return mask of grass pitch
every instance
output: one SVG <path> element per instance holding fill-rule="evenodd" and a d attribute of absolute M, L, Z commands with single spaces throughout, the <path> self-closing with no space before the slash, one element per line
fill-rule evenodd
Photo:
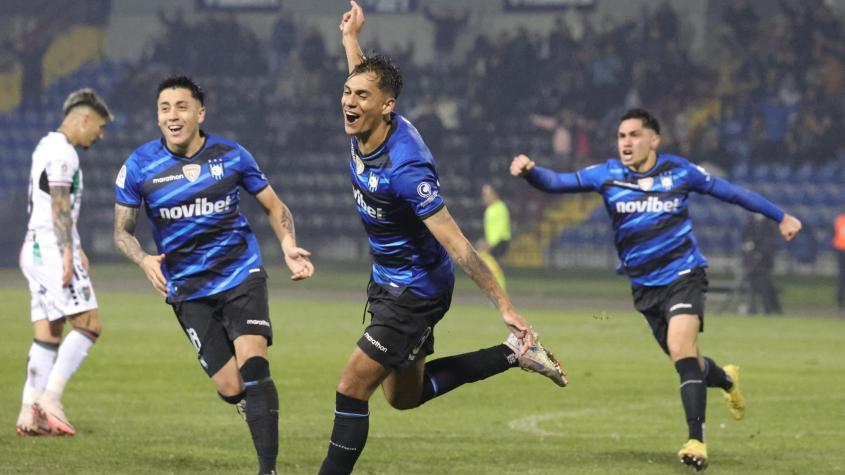
<path fill-rule="evenodd" d="M 461 388 L 418 409 L 401 412 L 389 407 L 378 392 L 372 400 L 370 438 L 355 471 L 362 474 L 665 474 L 690 472 L 673 456 L 687 436 L 674 369 L 655 344 L 642 317 L 632 311 L 624 280 L 590 283 L 516 277 L 511 281 L 521 312 L 540 330 L 543 343 L 557 352 L 570 376 L 571 386 L 561 390 L 542 377 L 516 370 Z M 68 387 L 64 399 L 66 411 L 79 433 L 73 438 L 19 438 L 14 433 L 26 355 L 32 337 L 25 282 L 11 270 L 1 275 L 0 359 L 0 473 L 125 474 L 255 474 L 256 463 L 247 428 L 232 407 L 219 400 L 168 306 L 153 294 L 135 269 L 106 269 L 93 272 L 105 325 L 104 335 Z M 773 318 L 708 314 L 700 346 L 721 365 L 731 362 L 741 365 L 743 389 L 750 405 L 746 421 L 732 421 L 718 391 L 710 389 L 706 433 L 711 462 L 708 473 L 840 473 L 845 470 L 845 351 L 842 347 L 845 320 L 833 318 L 798 318 L 804 311 Z M 315 474 L 324 455 L 333 420 L 334 389 L 340 370 L 362 330 L 361 316 L 366 275 L 329 272 L 312 283 L 288 284 L 280 271 L 273 274 L 271 312 L 277 339 L 271 350 L 271 369 L 281 395 L 279 473 Z M 453 309 L 436 329 L 436 358 L 501 343 L 506 334 L 496 312 L 463 282 L 459 285 Z M 600 288 L 606 297 L 588 305 L 559 298 L 558 305 L 524 296 L 546 285 L 550 290 L 576 287 L 579 298 L 590 288 Z"/>

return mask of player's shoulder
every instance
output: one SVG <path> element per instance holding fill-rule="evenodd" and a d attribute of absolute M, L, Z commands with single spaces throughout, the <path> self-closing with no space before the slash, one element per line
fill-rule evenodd
<path fill-rule="evenodd" d="M 50 132 L 42 137 L 36 147 L 34 154 L 44 154 L 51 158 L 65 158 L 77 156 L 75 150 L 64 134 L 57 132 Z"/>
<path fill-rule="evenodd" d="M 164 150 L 164 146 L 161 139 L 159 138 L 147 142 L 134 149 L 129 158 L 129 160 L 140 165 L 151 160 L 153 160 L 160 156 Z"/>
<path fill-rule="evenodd" d="M 388 151 L 394 169 L 404 166 L 412 165 L 433 166 L 434 162 L 433 156 L 418 131 L 409 120 L 399 114 L 395 114 L 394 117 L 397 124 L 396 129 L 388 140 Z"/>
<path fill-rule="evenodd" d="M 692 162 L 688 159 L 682 156 L 674 154 L 662 153 L 657 156 L 661 162 L 685 168 L 694 167 L 698 166 Z"/>

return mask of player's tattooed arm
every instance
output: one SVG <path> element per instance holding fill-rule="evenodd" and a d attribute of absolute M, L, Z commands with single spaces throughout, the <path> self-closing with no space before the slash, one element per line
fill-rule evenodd
<path fill-rule="evenodd" d="M 444 207 L 439 211 L 429 217 L 424 222 L 435 237 L 446 249 L 452 258 L 500 310 L 511 308 L 511 304 L 505 292 L 498 283 L 492 273 L 462 232 L 446 208 Z"/>
<path fill-rule="evenodd" d="M 305 279 L 313 275 L 314 267 L 309 258 L 310 252 L 296 245 L 296 240 L 294 222 L 290 209 L 280 200 L 271 186 L 268 186 L 254 196 L 267 214 L 271 226 L 281 246 L 286 264 L 292 273 L 291 280 L 300 280 Z"/>
<path fill-rule="evenodd" d="M 167 280 L 162 270 L 165 254 L 149 255 L 144 251 L 134 234 L 138 210 L 139 209 L 115 204 L 115 213 L 114 241 L 119 250 L 142 269 L 151 284 L 161 295 L 166 296 L 168 291 Z"/>
<path fill-rule="evenodd" d="M 60 248 L 67 248 L 72 249 L 73 241 L 72 233 L 73 225 L 70 197 L 70 186 L 50 186 L 50 190 L 53 222 L 54 229 Z"/>
<path fill-rule="evenodd" d="M 133 262 L 140 265 L 141 261 L 148 255 L 142 248 L 136 237 L 134 235 L 138 210 L 137 208 L 128 207 L 116 204 L 115 209 L 114 240 L 118 249 Z"/>

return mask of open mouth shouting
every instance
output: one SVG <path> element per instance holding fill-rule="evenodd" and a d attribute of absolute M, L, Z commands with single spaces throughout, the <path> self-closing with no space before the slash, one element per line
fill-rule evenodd
<path fill-rule="evenodd" d="M 353 126 L 357 124 L 360 118 L 360 115 L 355 113 L 348 110 L 344 111 L 345 124 L 348 126 Z"/>

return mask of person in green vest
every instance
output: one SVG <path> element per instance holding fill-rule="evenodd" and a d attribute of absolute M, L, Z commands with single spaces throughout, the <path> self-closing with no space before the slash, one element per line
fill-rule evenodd
<path fill-rule="evenodd" d="M 483 184 L 482 189 L 482 199 L 485 205 L 483 221 L 484 231 L 484 238 L 478 244 L 479 254 L 491 270 L 500 285 L 505 289 L 506 281 L 501 266 L 501 261 L 507 251 L 511 237 L 510 215 L 507 205 L 502 201 L 494 188 L 489 184 Z"/>

